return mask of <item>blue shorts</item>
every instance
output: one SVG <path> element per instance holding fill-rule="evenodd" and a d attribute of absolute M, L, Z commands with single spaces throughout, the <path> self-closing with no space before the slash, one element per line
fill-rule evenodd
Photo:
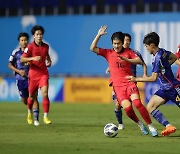
<path fill-rule="evenodd" d="M 170 100 L 171 101 L 177 105 L 179 108 L 180 106 L 180 88 L 179 87 L 177 88 L 172 88 L 169 90 L 163 90 L 159 89 L 156 93 L 155 91 L 155 95 L 157 95 L 165 100 L 166 102 Z"/>
<path fill-rule="evenodd" d="M 28 80 L 17 80 L 17 85 L 19 92 L 21 98 L 27 98 L 29 96 L 28 87 Z"/>

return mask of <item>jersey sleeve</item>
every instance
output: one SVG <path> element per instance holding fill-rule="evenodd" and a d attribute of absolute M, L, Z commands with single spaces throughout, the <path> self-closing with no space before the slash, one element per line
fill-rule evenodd
<path fill-rule="evenodd" d="M 13 50 L 9 58 L 9 62 L 14 65 L 16 63 L 16 59 L 15 54 L 16 56 L 16 50 Z"/>
<path fill-rule="evenodd" d="M 23 55 L 21 56 L 26 57 L 31 57 L 31 46 L 29 44 L 25 49 Z"/>
<path fill-rule="evenodd" d="M 105 49 L 99 48 L 99 53 L 97 54 L 106 58 L 108 53 L 108 49 Z"/>

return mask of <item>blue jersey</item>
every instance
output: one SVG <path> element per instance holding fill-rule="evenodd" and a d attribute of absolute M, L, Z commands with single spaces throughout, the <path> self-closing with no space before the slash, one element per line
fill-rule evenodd
<path fill-rule="evenodd" d="M 15 67 L 20 70 L 24 70 L 26 72 L 26 76 L 22 77 L 22 76 L 15 72 L 16 81 L 17 80 L 27 80 L 29 68 L 29 65 L 25 65 L 24 63 L 20 62 L 20 59 L 23 53 L 20 48 L 13 50 L 11 55 L 9 59 L 9 62 Z"/>
<path fill-rule="evenodd" d="M 132 64 L 131 67 L 132 72 L 133 76 L 137 77 L 136 76 L 136 69 L 137 65 L 136 64 Z M 142 56 L 139 51 L 135 50 L 131 49 L 132 50 L 133 50 L 133 51 L 142 61 L 144 64 L 144 61 L 142 57 Z"/>
<path fill-rule="evenodd" d="M 152 72 L 159 73 L 159 74 L 158 78 L 161 84 L 160 88 L 163 90 L 169 90 L 169 89 L 177 87 L 179 84 L 180 86 L 180 81 L 179 81 L 175 78 L 171 68 L 171 64 L 169 62 L 169 57 L 171 53 L 170 51 L 166 51 L 165 49 L 159 48 L 158 52 L 154 55 L 152 63 Z"/>

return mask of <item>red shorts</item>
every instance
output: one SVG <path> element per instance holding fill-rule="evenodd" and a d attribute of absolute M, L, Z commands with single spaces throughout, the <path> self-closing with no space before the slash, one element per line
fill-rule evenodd
<path fill-rule="evenodd" d="M 113 86 L 114 91 L 116 95 L 118 102 L 121 104 L 122 101 L 126 99 L 130 100 L 130 96 L 133 94 L 138 94 L 139 96 L 139 91 L 137 86 L 136 83 L 132 82 L 128 82 L 130 83 L 127 83 L 127 85 L 119 86 Z"/>
<path fill-rule="evenodd" d="M 40 79 L 36 80 L 34 80 L 29 78 L 28 85 L 29 83 L 28 91 L 29 89 L 29 94 L 34 95 L 32 94 L 36 94 L 34 93 L 40 88 L 44 86 L 48 86 L 48 77 L 46 76 L 42 77 Z"/>

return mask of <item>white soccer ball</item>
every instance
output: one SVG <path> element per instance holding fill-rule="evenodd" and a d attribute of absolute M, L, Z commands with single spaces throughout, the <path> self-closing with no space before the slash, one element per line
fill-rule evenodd
<path fill-rule="evenodd" d="M 107 123 L 109 124 L 106 124 L 104 128 L 104 132 L 105 136 L 110 137 L 115 137 L 118 133 L 118 128 L 115 124 L 111 123 Z"/>

